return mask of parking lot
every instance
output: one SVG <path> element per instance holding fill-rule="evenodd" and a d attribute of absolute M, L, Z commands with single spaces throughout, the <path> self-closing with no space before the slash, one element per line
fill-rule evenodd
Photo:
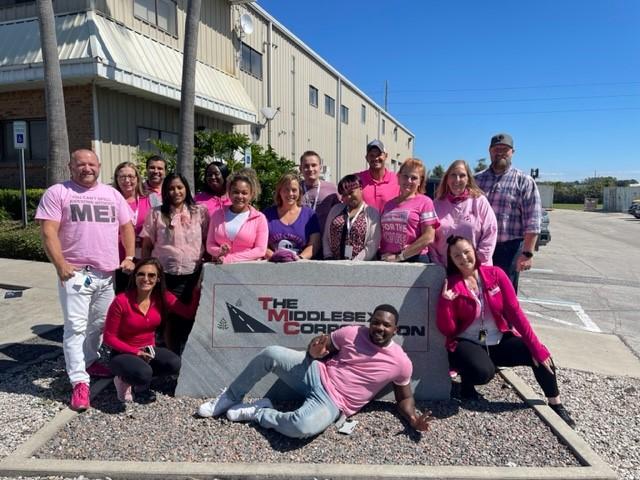
<path fill-rule="evenodd" d="M 611 213 L 552 210 L 550 214 L 550 226 L 552 241 L 537 252 L 532 270 L 521 276 L 519 296 L 525 310 L 534 324 L 561 326 L 589 331 L 614 333 L 618 335 L 640 356 L 640 323 L 638 319 L 640 311 L 640 220 L 626 213 Z"/>

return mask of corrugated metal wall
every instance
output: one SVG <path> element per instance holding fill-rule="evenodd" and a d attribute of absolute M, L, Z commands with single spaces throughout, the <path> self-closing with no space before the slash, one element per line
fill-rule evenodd
<path fill-rule="evenodd" d="M 365 148 L 368 142 L 379 137 L 379 108 L 347 85 L 342 84 L 335 73 L 329 70 L 284 32 L 274 25 L 272 36 L 272 96 L 271 107 L 281 109 L 277 116 L 261 130 L 257 142 L 264 146 L 268 145 L 270 129 L 271 145 L 279 154 L 296 162 L 305 150 L 315 150 L 322 156 L 331 173 L 331 180 L 336 182 L 345 174 L 366 169 Z M 242 13 L 247 13 L 253 19 L 254 29 L 253 34 L 244 36 L 242 41 L 263 55 L 263 76 L 262 81 L 240 70 L 238 75 L 258 110 L 268 105 L 268 20 L 251 8 L 238 8 L 232 14 L 237 18 Z M 381 137 L 389 153 L 389 158 L 403 160 L 411 155 L 414 143 L 407 140 L 412 136 L 405 130 L 399 127 L 396 140 L 393 131 L 397 124 L 383 113 L 386 123 L 386 135 Z M 330 116 L 325 113 L 325 94 L 335 100 L 335 116 Z M 318 89 L 318 104 L 315 108 L 309 101 L 309 86 Z M 341 104 L 349 108 L 349 120 L 347 124 L 341 122 Z M 235 130 L 251 136 L 251 126 L 238 126 Z M 366 109 L 366 123 L 361 123 L 361 110 L 363 104 Z M 340 152 L 337 151 L 338 128 L 340 128 Z M 264 117 L 260 114 L 260 121 L 265 122 Z"/>
<path fill-rule="evenodd" d="M 175 133 L 179 131 L 179 109 L 173 106 L 161 104 L 153 101 L 104 88 L 96 88 L 98 117 L 101 142 L 100 147 L 100 153 L 102 164 L 102 182 L 110 182 L 115 165 L 123 161 L 134 161 L 138 143 L 138 127 Z M 196 113 L 195 126 L 214 130 L 231 131 L 232 127 L 229 123 L 221 121 Z"/>
<path fill-rule="evenodd" d="M 603 192 L 603 211 L 624 212 L 626 213 L 633 200 L 640 198 L 640 187 L 635 186 L 633 187 L 604 187 Z"/>

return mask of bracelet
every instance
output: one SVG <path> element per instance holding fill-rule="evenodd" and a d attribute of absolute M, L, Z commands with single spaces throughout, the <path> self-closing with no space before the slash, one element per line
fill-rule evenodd
<path fill-rule="evenodd" d="M 133 262 L 135 257 L 133 256 L 127 256 L 123 259 L 125 260 L 128 260 Z"/>

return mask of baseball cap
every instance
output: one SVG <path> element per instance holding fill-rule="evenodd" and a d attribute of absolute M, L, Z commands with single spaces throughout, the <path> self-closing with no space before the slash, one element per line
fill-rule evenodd
<path fill-rule="evenodd" d="M 385 151 L 384 145 L 381 141 L 376 139 L 376 140 L 371 141 L 367 146 L 366 152 L 367 151 L 368 152 L 373 148 L 377 148 L 382 152 L 384 153 Z"/>
<path fill-rule="evenodd" d="M 490 147 L 492 147 L 496 145 L 505 145 L 510 147 L 513 148 L 513 140 L 511 136 L 509 134 L 505 133 L 498 133 L 492 137 L 490 143 Z"/>

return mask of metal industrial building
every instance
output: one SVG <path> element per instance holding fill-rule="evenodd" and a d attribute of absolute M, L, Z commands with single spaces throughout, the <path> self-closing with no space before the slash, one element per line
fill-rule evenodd
<path fill-rule="evenodd" d="M 364 154 L 367 141 L 378 137 L 386 144 L 392 169 L 413 152 L 414 135 L 258 5 L 246 0 L 203 0 L 198 43 L 196 90 L 196 127 L 245 133 L 262 146 L 271 144 L 278 154 L 296 161 L 302 152 L 309 149 L 317 150 L 325 160 L 328 176 L 335 181 L 345 174 L 365 168 Z M 101 156 L 103 181 L 110 181 L 114 167 L 119 162 L 132 159 L 137 148 L 150 148 L 149 139 L 158 138 L 177 143 L 183 42 L 187 0 L 55 0 L 54 9 L 71 149 L 90 146 Z M 47 149 L 42 64 L 35 1 L 0 0 L 0 186 L 18 186 L 17 152 L 13 148 L 11 127 L 14 120 L 27 120 L 30 142 L 26 152 L 28 187 L 44 186 Z"/>

